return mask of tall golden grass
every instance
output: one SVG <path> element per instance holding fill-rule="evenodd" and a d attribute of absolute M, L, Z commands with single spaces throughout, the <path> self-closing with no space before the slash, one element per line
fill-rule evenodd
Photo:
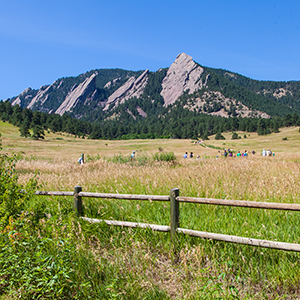
<path fill-rule="evenodd" d="M 143 165 L 113 163 L 101 160 L 80 165 L 73 162 L 67 162 L 57 159 L 50 162 L 42 160 L 19 160 L 16 166 L 20 173 L 19 179 L 25 183 L 37 170 L 39 181 L 46 190 L 73 190 L 74 186 L 81 185 L 85 191 L 144 194 L 169 194 L 170 188 L 179 187 L 181 195 L 187 196 L 250 200 L 261 201 L 300 203 L 299 191 L 300 187 L 299 179 L 300 175 L 300 155 L 290 155 L 288 160 L 284 160 L 274 157 L 261 157 L 253 155 L 247 158 L 215 158 L 195 160 L 183 160 L 175 166 L 171 164 L 162 162 L 158 163 L 150 163 Z"/>

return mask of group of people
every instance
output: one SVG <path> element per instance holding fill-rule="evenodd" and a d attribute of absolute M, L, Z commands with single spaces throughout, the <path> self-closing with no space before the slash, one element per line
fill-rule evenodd
<path fill-rule="evenodd" d="M 262 151 L 262 155 L 263 157 L 268 156 L 275 156 L 275 152 L 274 154 L 270 149 L 266 150 L 264 148 Z"/>
<path fill-rule="evenodd" d="M 190 152 L 190 155 L 188 155 L 188 152 L 185 152 L 183 156 L 184 159 L 189 158 L 187 157 L 193 158 L 194 156 L 193 152 Z"/>
<path fill-rule="evenodd" d="M 222 154 L 225 158 L 228 157 L 235 157 L 234 154 L 233 150 L 231 149 L 224 149 L 224 152 Z M 236 157 L 246 157 L 248 156 L 248 152 L 247 150 L 243 151 L 245 152 L 237 151 Z M 255 153 L 254 149 L 251 153 L 254 155 Z"/>
<path fill-rule="evenodd" d="M 193 152 L 190 152 L 189 156 L 188 153 L 189 152 L 185 152 L 183 156 L 184 159 L 189 158 L 187 157 L 191 158 L 195 157 L 194 156 Z M 196 158 L 199 159 L 200 157 L 198 154 Z"/>
<path fill-rule="evenodd" d="M 228 157 L 235 157 L 232 149 L 225 149 L 223 154 L 222 152 L 222 154 L 225 158 Z M 267 150 L 263 149 L 262 154 L 263 158 L 265 156 L 275 156 L 275 152 L 274 154 L 270 149 Z M 237 151 L 236 157 L 246 157 L 248 156 L 248 152 L 247 150 L 243 151 L 245 152 Z M 256 152 L 253 150 L 251 153 L 254 155 Z M 218 152 L 220 153 L 220 149 Z M 217 157 L 218 159 L 218 154 Z"/>

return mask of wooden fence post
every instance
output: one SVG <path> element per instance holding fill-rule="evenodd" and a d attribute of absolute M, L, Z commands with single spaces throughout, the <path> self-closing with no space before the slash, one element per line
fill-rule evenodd
<path fill-rule="evenodd" d="M 180 222 L 179 221 L 179 217 L 180 213 L 179 208 L 179 203 L 176 199 L 179 195 L 179 189 L 177 188 L 173 188 L 170 192 L 170 220 L 171 218 L 170 227 L 171 238 L 174 244 L 175 240 L 177 239 L 175 238 L 176 230 L 179 226 Z"/>
<path fill-rule="evenodd" d="M 78 217 L 82 215 L 83 208 L 82 207 L 82 197 L 78 195 L 82 190 L 82 187 L 80 186 L 75 186 L 74 189 L 74 208 L 76 213 Z"/>

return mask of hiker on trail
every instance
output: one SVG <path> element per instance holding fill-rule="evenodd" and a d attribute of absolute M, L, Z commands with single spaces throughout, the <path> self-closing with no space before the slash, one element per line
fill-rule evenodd
<path fill-rule="evenodd" d="M 265 149 L 263 149 L 262 154 L 263 157 L 267 155 L 265 154 L 267 154 Z"/>
<path fill-rule="evenodd" d="M 185 154 L 183 156 L 184 160 L 185 159 L 188 157 L 188 153 L 186 151 Z"/>
<path fill-rule="evenodd" d="M 226 149 L 224 149 L 224 157 L 227 158 L 228 153 Z"/>
<path fill-rule="evenodd" d="M 79 159 L 78 158 L 78 163 L 81 165 L 83 165 L 84 162 L 83 155 L 82 153 Z"/>
<path fill-rule="evenodd" d="M 193 158 L 193 152 L 190 152 L 190 158 Z"/>
<path fill-rule="evenodd" d="M 132 151 L 131 158 L 132 162 L 135 158 L 135 151 Z"/>
<path fill-rule="evenodd" d="M 253 156 L 255 153 L 254 149 L 252 152 Z"/>
<path fill-rule="evenodd" d="M 241 154 L 239 150 L 236 156 L 238 157 L 241 157 Z"/>
<path fill-rule="evenodd" d="M 248 155 L 247 150 L 245 150 L 244 155 L 244 157 L 247 157 Z"/>

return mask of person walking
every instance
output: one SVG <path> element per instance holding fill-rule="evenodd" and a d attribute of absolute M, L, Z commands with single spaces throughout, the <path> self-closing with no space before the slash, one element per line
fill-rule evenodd
<path fill-rule="evenodd" d="M 82 153 L 79 159 L 78 158 L 78 163 L 81 165 L 83 165 L 84 161 L 84 156 Z"/>
<path fill-rule="evenodd" d="M 132 151 L 131 157 L 131 161 L 134 161 L 135 159 L 135 151 Z"/>

